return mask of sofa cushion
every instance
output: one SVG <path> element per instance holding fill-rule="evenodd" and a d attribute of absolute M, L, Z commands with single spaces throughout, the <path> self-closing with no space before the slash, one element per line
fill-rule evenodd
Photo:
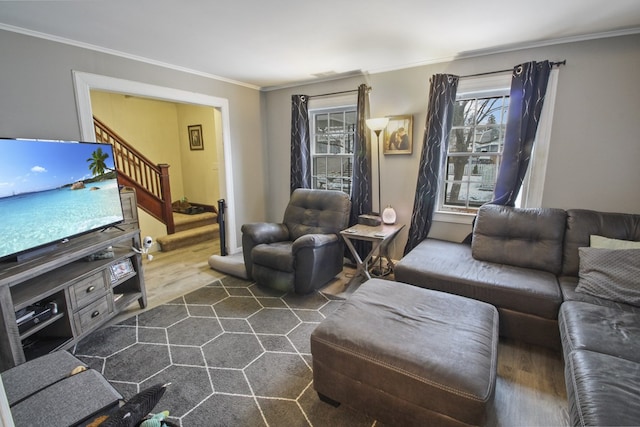
<path fill-rule="evenodd" d="M 640 354 L 637 350 L 636 344 L 640 341 L 640 313 L 624 311 L 611 307 L 605 307 L 584 302 L 574 301 L 565 301 L 561 307 L 558 319 L 564 355 L 578 349 L 595 351 L 630 360 L 640 362 Z"/>
<path fill-rule="evenodd" d="M 546 271 L 556 274 L 560 272 L 562 263 L 562 249 L 566 214 L 564 210 L 547 208 L 535 209 L 521 209 L 503 206 L 486 204 L 482 206 L 478 211 L 473 232 L 472 249 L 473 257 L 478 260 Z"/>
<path fill-rule="evenodd" d="M 74 369 L 80 366 L 85 367 L 88 366 L 67 351 L 57 351 L 32 360 L 27 363 L 20 364 L 2 373 L 2 376 L 8 401 L 11 406 L 44 388 L 69 376 Z"/>
<path fill-rule="evenodd" d="M 565 373 L 565 380 L 567 386 L 571 426 L 637 426 L 640 419 L 640 405 L 636 404 L 640 399 L 640 364 L 635 362 L 609 355 L 585 350 L 575 350 L 566 356 Z"/>
<path fill-rule="evenodd" d="M 562 275 L 570 276 L 578 276 L 579 268 L 579 257 L 578 248 L 590 246 L 590 235 L 597 235 L 609 238 L 634 241 L 640 241 L 640 215 L 617 213 L 609 213 L 586 210 L 575 209 L 567 211 L 567 217 L 564 241 Z"/>
<path fill-rule="evenodd" d="M 579 272 L 579 281 L 576 292 L 584 292 L 599 297 L 633 305 L 640 306 L 640 249 L 632 249 L 620 250 L 593 248 L 579 248 L 580 263 Z"/>
<path fill-rule="evenodd" d="M 398 262 L 394 270 L 396 280 L 423 287 L 461 295 L 489 303 L 498 307 L 555 320 L 562 300 L 556 276 L 549 272 L 487 262 L 474 259 L 470 245 L 432 239 L 425 239 Z"/>
<path fill-rule="evenodd" d="M 11 407 L 11 411 L 16 425 L 47 426 L 68 426 L 75 425 L 102 412 L 118 406 L 121 396 L 107 381 L 103 376 L 93 369 L 90 369 L 52 384 L 33 395 Z"/>
<path fill-rule="evenodd" d="M 595 235 L 590 235 L 590 247 L 606 249 L 640 249 L 640 241 L 633 241 L 616 239 L 612 239 L 601 236 Z"/>
<path fill-rule="evenodd" d="M 598 297 L 582 292 L 577 292 L 576 290 L 578 283 L 578 277 L 570 276 L 560 276 L 558 279 L 560 286 L 563 301 L 580 301 L 602 306 L 615 308 L 619 310 L 635 312 L 640 313 L 640 307 L 636 307 L 632 305 L 622 303 Z"/>

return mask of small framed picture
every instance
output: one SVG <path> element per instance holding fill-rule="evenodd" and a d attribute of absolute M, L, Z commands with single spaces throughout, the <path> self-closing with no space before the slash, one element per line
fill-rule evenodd
<path fill-rule="evenodd" d="M 383 154 L 412 154 L 413 142 L 412 128 L 413 116 L 411 115 L 402 115 L 398 116 L 389 116 L 389 122 L 385 130 L 383 146 Z"/>
<path fill-rule="evenodd" d="M 111 283 L 114 283 L 125 277 L 126 277 L 135 273 L 135 271 L 131 261 L 128 257 L 115 263 L 110 266 L 110 275 Z"/>
<path fill-rule="evenodd" d="M 202 131 L 202 125 L 189 125 L 188 128 L 189 144 L 191 150 L 203 150 L 204 148 L 203 144 Z"/>

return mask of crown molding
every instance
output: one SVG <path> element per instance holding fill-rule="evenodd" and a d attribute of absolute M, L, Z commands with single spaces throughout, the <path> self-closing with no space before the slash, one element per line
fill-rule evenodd
<path fill-rule="evenodd" d="M 160 61 L 155 60 L 141 56 L 130 54 L 123 52 L 69 39 L 6 24 L 0 23 L 0 30 L 4 30 L 51 41 L 86 49 L 123 58 L 145 63 L 152 65 L 187 73 L 216 80 L 223 82 L 245 87 L 256 90 L 260 90 L 260 87 L 252 84 L 226 78 L 216 75 L 191 69 Z"/>

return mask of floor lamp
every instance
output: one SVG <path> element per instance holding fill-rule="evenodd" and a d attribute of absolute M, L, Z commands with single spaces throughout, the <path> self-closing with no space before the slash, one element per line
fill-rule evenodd
<path fill-rule="evenodd" d="M 376 133 L 377 141 L 377 157 L 378 179 L 378 205 L 379 203 L 378 215 L 382 217 L 381 200 L 381 189 L 380 166 L 380 158 L 381 160 L 380 152 L 381 148 L 380 143 L 380 138 L 379 138 L 381 131 L 387 127 L 390 118 L 372 118 L 366 120 L 366 124 L 369 129 Z"/>
<path fill-rule="evenodd" d="M 382 219 L 381 198 L 381 188 L 380 165 L 380 161 L 381 157 L 380 153 L 381 149 L 380 142 L 380 133 L 387 127 L 389 120 L 388 118 L 372 118 L 366 120 L 367 127 L 375 133 L 377 138 L 377 157 L 378 179 L 378 203 L 379 207 L 378 214 Z M 382 257 L 380 253 L 378 253 L 378 258 L 374 264 L 375 266 L 379 261 L 379 266 L 372 269 L 372 274 L 378 277 L 382 277 L 388 274 L 389 272 L 384 270 L 382 266 Z"/>

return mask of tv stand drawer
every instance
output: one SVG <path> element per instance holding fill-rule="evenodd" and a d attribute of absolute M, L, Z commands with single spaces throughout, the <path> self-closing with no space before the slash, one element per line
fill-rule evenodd
<path fill-rule="evenodd" d="M 74 310 L 82 307 L 99 297 L 105 294 L 109 287 L 108 286 L 105 274 L 105 270 L 101 270 L 90 275 L 74 283 L 69 287 L 72 304 Z"/>
<path fill-rule="evenodd" d="M 77 333 L 82 334 L 91 330 L 96 326 L 104 323 L 113 313 L 113 298 L 111 293 L 107 293 L 107 294 L 74 314 L 74 316 Z"/>

